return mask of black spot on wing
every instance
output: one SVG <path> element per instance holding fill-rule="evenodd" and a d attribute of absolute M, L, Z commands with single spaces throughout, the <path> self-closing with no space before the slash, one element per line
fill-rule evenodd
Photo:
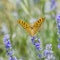
<path fill-rule="evenodd" d="M 39 22 L 41 22 L 41 19 L 39 19 Z"/>
<path fill-rule="evenodd" d="M 27 23 L 23 22 L 22 23 L 24 27 L 24 29 L 28 28 L 28 27 Z"/>
<path fill-rule="evenodd" d="M 40 18 L 37 22 L 38 22 L 39 25 L 41 21 L 41 20 Z"/>
<path fill-rule="evenodd" d="M 26 23 L 25 28 L 29 28 L 29 27 Z"/>
<path fill-rule="evenodd" d="M 40 23 L 40 20 L 38 20 L 38 23 Z"/>

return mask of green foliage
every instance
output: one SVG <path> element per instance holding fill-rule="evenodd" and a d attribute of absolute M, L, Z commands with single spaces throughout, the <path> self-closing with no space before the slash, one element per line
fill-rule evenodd
<path fill-rule="evenodd" d="M 9 0 L 0 0 L 0 57 L 4 58 L 2 59 L 4 60 L 8 60 L 6 53 L 6 51 L 3 43 L 3 39 L 4 35 L 8 33 L 9 35 L 10 33 L 10 38 L 12 46 L 14 50 L 15 51 L 17 52 L 14 53 L 15 55 L 18 59 L 22 58 L 22 60 L 41 60 L 37 57 L 36 52 L 36 51 L 33 45 L 32 44 L 31 39 L 29 35 L 22 27 L 18 25 L 17 20 L 23 20 L 27 22 L 34 21 L 30 19 L 37 19 L 37 20 L 42 17 L 45 17 L 45 22 L 44 20 L 43 26 L 36 35 L 41 39 L 42 44 L 42 48 L 44 49 L 46 44 L 49 43 L 53 44 L 52 45 L 52 50 L 54 51 L 54 55 L 56 58 L 56 60 L 60 60 L 60 51 L 57 47 L 58 43 L 57 29 L 56 28 L 57 26 L 55 18 L 57 17 L 55 17 L 56 15 L 56 10 L 52 10 L 52 11 L 50 10 L 49 12 L 45 12 L 45 8 L 46 10 L 45 5 L 45 3 L 50 0 L 48 0 L 44 1 L 46 0 L 20 0 L 19 2 L 16 0 L 15 1 L 13 0 L 9 1 L 11 0 L 7 1 Z M 40 59 L 43 60 L 44 60 L 44 58 Z M 54 18 L 53 16 L 54 14 Z"/>

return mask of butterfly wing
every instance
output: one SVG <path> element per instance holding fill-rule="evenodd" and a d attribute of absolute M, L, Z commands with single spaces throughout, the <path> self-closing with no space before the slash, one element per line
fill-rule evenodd
<path fill-rule="evenodd" d="M 31 30 L 30 25 L 25 22 L 21 20 L 17 20 L 18 24 L 20 24 L 31 36 Z"/>
<path fill-rule="evenodd" d="M 34 23 L 33 28 L 33 35 L 36 34 L 36 33 L 39 29 L 45 18 L 40 18 L 39 20 Z"/>

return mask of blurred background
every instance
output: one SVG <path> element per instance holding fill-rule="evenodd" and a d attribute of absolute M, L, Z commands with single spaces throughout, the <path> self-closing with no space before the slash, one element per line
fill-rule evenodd
<path fill-rule="evenodd" d="M 14 56 L 16 56 L 17 60 L 50 60 L 45 58 L 47 57 L 42 58 L 42 59 L 37 57 L 36 50 L 33 44 L 32 45 L 31 37 L 17 22 L 17 20 L 22 20 L 28 23 L 33 23 L 39 19 L 40 18 L 45 17 L 45 21 L 43 22 L 42 27 L 38 32 L 36 35 L 36 36 L 40 38 L 41 43 L 41 47 L 43 50 L 41 51 L 44 51 L 46 46 L 46 44 L 52 44 L 52 48 L 51 46 L 53 52 L 54 58 L 54 60 L 60 60 L 60 49 L 57 48 L 59 47 L 57 47 L 59 43 L 58 41 L 58 37 L 57 32 L 58 31 L 56 21 L 56 14 L 59 13 L 60 13 L 60 0 L 0 0 L 0 60 L 9 60 L 8 57 L 7 52 L 6 54 L 6 49 L 4 45 L 3 40 L 5 34 L 9 34 L 10 38 L 9 38 L 11 42 L 12 48 L 14 51 Z M 53 60 L 52 58 L 51 60 Z"/>

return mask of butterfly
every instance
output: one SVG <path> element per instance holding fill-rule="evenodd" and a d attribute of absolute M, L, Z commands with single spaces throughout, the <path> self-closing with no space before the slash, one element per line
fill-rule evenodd
<path fill-rule="evenodd" d="M 34 36 L 36 34 L 40 27 L 43 22 L 44 22 L 45 18 L 41 18 L 39 19 L 32 25 L 31 25 L 27 23 L 22 20 L 17 20 L 17 23 L 21 25 L 31 36 Z"/>

